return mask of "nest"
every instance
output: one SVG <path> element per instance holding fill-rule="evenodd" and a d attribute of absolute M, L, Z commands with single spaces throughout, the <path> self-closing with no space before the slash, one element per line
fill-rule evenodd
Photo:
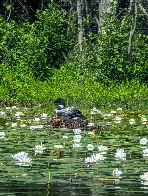
<path fill-rule="evenodd" d="M 82 118 L 74 119 L 64 119 L 53 117 L 50 121 L 45 124 L 50 126 L 50 128 L 60 128 L 75 129 L 77 128 L 82 129 L 93 130 L 91 129 L 95 130 L 94 129 L 100 130 L 102 128 L 98 125 L 94 125 L 93 127 L 89 127 L 88 124 L 91 122 L 87 119 L 80 119 Z"/>

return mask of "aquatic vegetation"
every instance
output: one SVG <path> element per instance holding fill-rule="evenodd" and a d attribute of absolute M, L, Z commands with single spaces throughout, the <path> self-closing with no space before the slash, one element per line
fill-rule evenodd
<path fill-rule="evenodd" d="M 108 150 L 109 149 L 105 146 L 101 145 L 99 145 L 98 148 L 99 151 L 103 152 Z"/>
<path fill-rule="evenodd" d="M 115 154 L 115 158 L 117 159 L 126 160 L 126 154 L 124 150 L 125 149 L 120 149 L 118 148 Z"/>
<path fill-rule="evenodd" d="M 45 128 L 44 127 L 44 125 L 32 125 L 31 127 L 30 125 L 30 130 L 37 130 Z"/>
<path fill-rule="evenodd" d="M 53 146 L 55 147 L 53 148 L 59 148 L 57 149 L 63 148 L 63 145 L 58 144 Z"/>
<path fill-rule="evenodd" d="M 34 121 L 39 122 L 40 120 L 40 118 L 34 118 Z"/>
<path fill-rule="evenodd" d="M 140 178 L 144 181 L 148 181 L 148 172 L 146 172 L 142 175 L 140 175 Z"/>
<path fill-rule="evenodd" d="M 114 171 L 113 169 L 113 174 L 112 175 L 116 177 L 120 177 L 122 175 L 122 171 L 120 171 L 117 167 Z"/>
<path fill-rule="evenodd" d="M 148 141 L 147 138 L 143 138 L 141 139 L 140 140 L 140 144 L 142 145 L 146 145 Z"/>
<path fill-rule="evenodd" d="M 64 135 L 61 137 L 64 139 L 68 139 L 68 136 Z"/>
<path fill-rule="evenodd" d="M 4 111 L 0 111 L 0 115 L 3 116 L 6 114 Z"/>
<path fill-rule="evenodd" d="M 13 123 L 12 122 L 11 127 L 13 127 L 13 128 L 18 126 L 18 124 L 17 123 Z"/>
<path fill-rule="evenodd" d="M 96 158 L 91 155 L 91 157 L 89 157 L 85 158 L 85 163 L 89 164 L 96 163 L 98 161 L 95 159 Z"/>
<path fill-rule="evenodd" d="M 73 129 L 74 134 L 81 134 L 82 130 L 81 132 L 81 129 Z"/>
<path fill-rule="evenodd" d="M 141 117 L 142 124 L 147 124 L 147 119 L 143 114 Z"/>
<path fill-rule="evenodd" d="M 96 162 L 101 161 L 105 159 L 107 157 L 105 157 L 100 153 L 96 153 L 98 154 L 93 154 L 89 157 L 85 158 L 85 163 L 91 164 L 94 163 L 98 163 Z"/>
<path fill-rule="evenodd" d="M 35 147 L 33 148 L 36 154 L 37 153 L 42 154 L 43 152 L 43 151 L 47 148 L 43 146 L 45 145 L 40 144 L 42 145 L 37 145 L 39 144 L 35 145 Z"/>
<path fill-rule="evenodd" d="M 118 116 L 117 115 L 114 119 L 114 122 L 118 124 L 120 124 L 122 119 L 122 117 Z"/>
<path fill-rule="evenodd" d="M 41 114 L 41 118 L 44 120 L 48 118 L 50 116 L 46 113 L 42 113 L 44 114 Z"/>
<path fill-rule="evenodd" d="M 103 160 L 107 158 L 105 157 L 104 157 L 102 153 L 96 153 L 98 154 L 93 154 L 92 157 L 97 161 Z"/>
<path fill-rule="evenodd" d="M 89 145 L 88 143 L 87 148 L 89 151 L 93 151 L 94 149 L 94 145 L 90 144 Z"/>
<path fill-rule="evenodd" d="M 19 118 L 24 115 L 24 113 L 19 111 L 15 113 L 15 115 L 18 119 Z"/>
<path fill-rule="evenodd" d="M 0 139 L 4 139 L 5 137 L 5 132 L 0 132 Z"/>
<path fill-rule="evenodd" d="M 135 124 L 135 120 L 133 119 L 129 119 L 129 124 L 131 125 Z"/>
<path fill-rule="evenodd" d="M 20 127 L 23 128 L 27 127 L 27 125 L 25 124 L 21 124 Z"/>
<path fill-rule="evenodd" d="M 145 148 L 143 151 L 143 156 L 144 158 L 148 157 L 148 148 Z"/>
<path fill-rule="evenodd" d="M 81 135 L 74 135 L 73 139 L 74 141 L 74 143 L 79 143 L 81 141 L 82 137 Z"/>
<path fill-rule="evenodd" d="M 73 143 L 73 148 L 81 148 L 82 146 L 82 144 L 80 143 Z"/>
<path fill-rule="evenodd" d="M 25 174 L 23 170 L 19 177 L 20 179 L 24 177 L 27 183 L 31 177 L 32 181 L 41 182 L 45 182 L 47 179 L 47 171 L 50 169 L 52 180 L 58 179 L 65 180 L 66 176 L 75 176 L 75 172 L 77 174 L 74 180 L 86 178 L 90 183 L 96 180 L 96 184 L 103 180 L 106 184 L 110 181 L 116 181 L 116 183 L 120 183 L 120 179 L 127 182 L 126 176 L 131 175 L 131 169 L 134 174 L 141 171 L 146 171 L 146 166 L 144 162 L 148 158 L 147 139 L 147 115 L 142 115 L 138 113 L 131 112 L 127 113 L 122 109 L 109 109 L 103 112 L 104 118 L 97 113 L 93 114 L 88 109 L 88 115 L 91 119 L 92 122 L 87 123 L 96 123 L 103 128 L 96 130 L 92 127 L 91 129 L 69 128 L 65 129 L 49 127 L 47 123 L 50 119 L 54 118 L 51 113 L 37 107 L 30 108 L 17 106 L 17 109 L 11 109 L 2 108 L 1 112 L 6 112 L 1 118 L 6 120 L 1 126 L 0 138 L 1 140 L 1 151 L 4 155 L 1 162 L 2 172 L 9 171 L 12 166 L 15 169 L 26 169 Z M 144 187 L 147 182 L 146 180 L 146 174 L 143 174 L 141 179 Z M 12 157 L 11 166 L 9 163 L 10 156 Z M 13 179 L 18 179 L 17 174 Z M 133 124 L 128 123 L 130 119 Z M 122 173 L 124 173 L 124 180 L 122 177 Z M 13 171 L 11 176 L 15 176 Z M 16 150 L 20 153 L 15 154 Z M 126 154 L 127 151 L 128 157 Z"/>
<path fill-rule="evenodd" d="M 30 166 L 31 165 L 32 159 L 28 157 L 28 153 L 24 152 L 19 152 L 19 153 L 12 155 L 12 157 L 16 165 L 21 166 Z"/>

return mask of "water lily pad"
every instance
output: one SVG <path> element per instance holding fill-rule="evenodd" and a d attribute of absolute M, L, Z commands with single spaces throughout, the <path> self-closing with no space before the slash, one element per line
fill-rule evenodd
<path fill-rule="evenodd" d="M 0 125 L 5 125 L 8 121 L 8 119 L 1 117 L 0 118 Z"/>

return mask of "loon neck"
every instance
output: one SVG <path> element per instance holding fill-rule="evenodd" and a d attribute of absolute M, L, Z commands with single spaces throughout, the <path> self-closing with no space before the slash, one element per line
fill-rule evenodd
<path fill-rule="evenodd" d="M 64 106 L 63 105 L 59 105 L 57 109 L 60 110 L 60 109 L 64 109 Z"/>

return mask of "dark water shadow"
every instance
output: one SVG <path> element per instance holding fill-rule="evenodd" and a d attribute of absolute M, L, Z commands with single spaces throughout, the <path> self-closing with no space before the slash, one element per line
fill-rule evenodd
<path fill-rule="evenodd" d="M 27 184 L 20 182 L 20 184 L 17 180 L 17 182 L 9 183 L 0 183 L 0 196 L 41 196 L 39 195 L 46 196 L 111 196 L 131 196 L 140 195 L 144 196 L 148 195 L 148 189 L 145 189 L 145 190 L 135 186 L 131 187 L 128 184 L 127 186 L 120 186 L 123 188 L 119 189 L 106 187 L 104 186 L 106 183 L 104 184 L 103 182 L 102 187 L 97 186 L 95 187 L 89 187 L 89 186 L 85 184 L 73 183 L 60 183 L 40 184 Z"/>

